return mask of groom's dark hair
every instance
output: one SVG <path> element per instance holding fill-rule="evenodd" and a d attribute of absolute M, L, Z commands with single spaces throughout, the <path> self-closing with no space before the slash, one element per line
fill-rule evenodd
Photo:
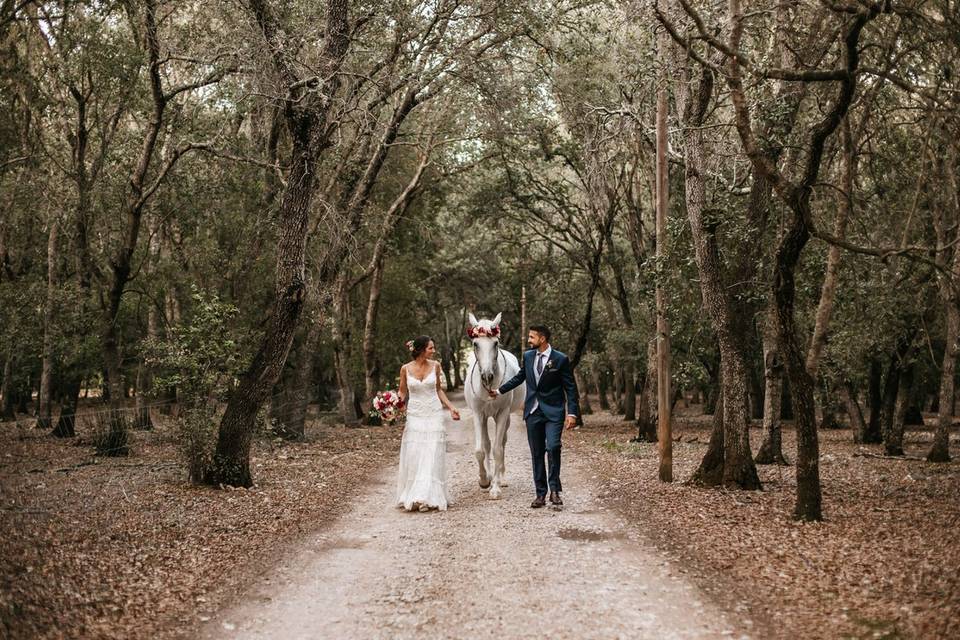
<path fill-rule="evenodd" d="M 539 333 L 546 338 L 549 343 L 551 336 L 550 329 L 545 325 L 536 324 L 529 326 L 529 330 L 538 332 Z"/>

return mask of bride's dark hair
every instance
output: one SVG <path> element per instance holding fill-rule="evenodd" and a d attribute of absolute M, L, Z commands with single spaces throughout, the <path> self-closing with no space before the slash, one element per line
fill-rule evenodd
<path fill-rule="evenodd" d="M 424 335 L 420 335 L 407 343 L 407 346 L 411 354 L 412 359 L 417 359 L 425 350 L 432 340 L 431 336 Z"/>

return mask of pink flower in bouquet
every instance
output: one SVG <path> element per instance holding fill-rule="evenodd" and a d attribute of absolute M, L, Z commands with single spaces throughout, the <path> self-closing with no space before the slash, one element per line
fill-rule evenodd
<path fill-rule="evenodd" d="M 373 413 L 380 418 L 385 424 L 390 424 L 402 416 L 405 403 L 398 393 L 389 390 L 378 392 L 372 403 Z"/>

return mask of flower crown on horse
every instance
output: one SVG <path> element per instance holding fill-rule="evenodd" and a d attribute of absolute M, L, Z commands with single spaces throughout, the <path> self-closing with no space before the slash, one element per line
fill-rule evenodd
<path fill-rule="evenodd" d="M 472 326 L 467 328 L 467 334 L 469 338 L 486 337 L 500 337 L 500 328 L 497 324 L 491 327 L 479 326 Z"/>

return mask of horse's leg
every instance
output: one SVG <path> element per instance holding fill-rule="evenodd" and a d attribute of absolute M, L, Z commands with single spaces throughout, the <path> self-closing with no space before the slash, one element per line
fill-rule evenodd
<path fill-rule="evenodd" d="M 488 477 L 485 463 L 486 455 L 486 451 L 489 450 L 489 441 L 486 424 L 487 420 L 486 416 L 481 412 L 477 411 L 475 414 L 475 456 L 477 460 L 479 469 L 479 484 L 481 488 L 486 489 L 491 485 Z"/>
<path fill-rule="evenodd" d="M 505 449 L 508 437 L 508 434 L 511 422 L 511 416 L 509 406 L 506 411 L 506 415 L 502 430 L 502 433 L 498 433 L 498 438 L 502 441 L 501 450 L 502 452 L 500 460 L 500 486 L 505 487 L 509 486 L 506 480 L 505 473 Z"/>
<path fill-rule="evenodd" d="M 499 498 L 501 494 L 501 487 L 504 486 L 502 482 L 505 470 L 504 458 L 505 446 L 505 439 L 504 435 L 509 422 L 509 412 L 501 410 L 495 418 L 495 433 L 493 441 L 493 477 L 490 492 L 491 498 Z"/>
<path fill-rule="evenodd" d="M 499 487 L 509 487 L 505 474 L 505 450 L 507 437 L 511 422 L 511 413 L 513 409 L 511 396 L 505 406 L 501 408 L 496 420 L 496 439 L 499 444 L 500 453 L 499 457 L 495 456 L 498 469 L 499 483 Z"/>

